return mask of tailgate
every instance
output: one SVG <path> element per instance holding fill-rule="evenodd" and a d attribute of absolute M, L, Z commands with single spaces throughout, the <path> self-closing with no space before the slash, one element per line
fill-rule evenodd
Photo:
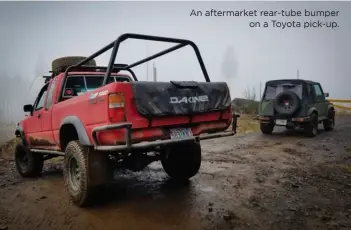
<path fill-rule="evenodd" d="M 173 81 L 169 82 L 133 82 L 132 87 L 134 102 L 138 113 L 143 116 L 148 117 L 174 116 L 185 115 L 191 115 L 208 112 L 221 111 L 226 110 L 231 105 L 231 101 L 229 89 L 225 82 L 178 82 Z"/>
<path fill-rule="evenodd" d="M 227 129 L 230 125 L 232 119 L 231 108 L 231 100 L 229 90 L 227 84 L 223 82 L 206 82 L 202 83 L 190 82 L 130 82 L 126 83 L 112 83 L 110 86 L 110 95 L 119 94 L 124 95 L 111 100 L 113 105 L 119 106 L 109 108 L 109 117 L 111 125 L 117 125 L 130 124 L 131 142 L 150 141 L 170 138 L 171 129 L 176 128 L 190 128 L 193 135 L 197 136 L 203 133 L 219 132 Z M 120 128 L 113 131 L 99 133 L 100 144 L 112 145 L 124 143 L 127 134 L 125 128 Z M 114 99 L 123 100 L 125 99 L 125 103 L 117 103 Z"/>

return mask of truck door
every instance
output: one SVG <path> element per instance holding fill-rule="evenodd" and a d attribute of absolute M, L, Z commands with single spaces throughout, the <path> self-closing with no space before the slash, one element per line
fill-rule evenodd
<path fill-rule="evenodd" d="M 57 149 L 57 144 L 54 138 L 54 136 L 52 126 L 52 109 L 54 98 L 54 93 L 56 88 L 57 78 L 54 78 L 49 84 L 47 92 L 48 92 L 47 95 L 44 108 L 42 112 L 41 121 L 41 135 L 42 137 L 45 141 L 46 145 L 40 147 L 42 147 L 46 149 Z"/>
<path fill-rule="evenodd" d="M 42 126 L 42 120 L 41 120 L 44 109 L 44 102 L 46 97 L 48 85 L 47 83 L 40 91 L 35 101 L 33 106 L 33 110 L 30 115 L 31 116 L 24 125 L 24 127 L 23 127 L 25 131 L 31 146 L 34 148 L 40 146 L 42 141 L 43 141 L 43 137 L 41 132 Z"/>

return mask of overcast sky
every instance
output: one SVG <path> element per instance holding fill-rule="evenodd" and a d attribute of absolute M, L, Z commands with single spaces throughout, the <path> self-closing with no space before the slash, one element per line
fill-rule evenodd
<path fill-rule="evenodd" d="M 37 75 L 46 73 L 51 67 L 51 61 L 57 57 L 71 55 L 89 55 L 115 39 L 123 33 L 140 33 L 189 39 L 194 41 L 199 48 L 212 81 L 227 81 L 230 87 L 232 97 L 242 97 L 244 88 L 248 86 L 256 87 L 258 94 L 260 84 L 268 80 L 282 78 L 296 78 L 297 69 L 299 69 L 301 78 L 320 81 L 325 90 L 334 98 L 351 98 L 350 81 L 351 2 L 274 2 L 269 3 L 259 2 L 88 2 L 0 2 L 0 32 L 1 36 L 0 51 L 0 76 L 14 76 L 18 74 L 29 82 Z M 194 52 L 189 47 L 155 60 L 159 81 L 180 80 L 204 80 Z M 295 10 L 339 10 L 339 16 L 326 18 L 280 17 L 267 18 L 241 17 L 189 17 L 192 9 L 205 11 L 213 9 L 222 10 L 278 10 L 291 8 Z M 129 41 L 123 43 L 117 58 L 118 63 L 130 63 L 169 46 L 161 43 L 138 41 Z M 288 28 L 283 30 L 276 28 L 250 28 L 247 24 L 251 21 L 269 21 L 273 19 L 284 21 L 307 21 L 311 20 L 336 21 L 340 27 L 334 29 L 330 28 Z M 146 64 L 135 69 L 137 74 L 141 80 L 146 80 Z M 109 57 L 108 53 L 97 59 L 98 65 L 107 65 Z M 30 94 L 36 94 L 39 87 L 43 85 L 43 80 L 38 78 Z M 34 98 L 25 97 L 30 103 Z M 149 74 L 151 79 L 152 61 Z M 25 91 L 19 95 L 28 95 Z"/>

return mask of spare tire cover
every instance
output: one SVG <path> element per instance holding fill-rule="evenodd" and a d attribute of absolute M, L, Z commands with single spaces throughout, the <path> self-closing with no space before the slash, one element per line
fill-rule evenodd
<path fill-rule="evenodd" d="M 297 94 L 291 91 L 286 91 L 279 93 L 276 97 L 274 103 L 274 108 L 278 114 L 285 115 L 292 115 L 297 111 L 300 106 L 300 99 Z"/>

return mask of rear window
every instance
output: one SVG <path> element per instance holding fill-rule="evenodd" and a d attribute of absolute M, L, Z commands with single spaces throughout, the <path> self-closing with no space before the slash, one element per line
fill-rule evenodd
<path fill-rule="evenodd" d="M 278 94 L 284 91 L 291 91 L 295 93 L 299 96 L 300 99 L 302 99 L 302 92 L 303 88 L 302 84 L 281 84 L 277 85 L 268 85 L 266 88 L 265 94 L 264 95 L 264 99 L 268 100 L 275 99 Z"/>
<path fill-rule="evenodd" d="M 66 82 L 63 93 L 63 97 L 65 98 L 69 98 L 74 96 L 78 96 L 85 93 L 97 89 L 95 88 L 99 88 L 102 84 L 104 77 L 103 75 L 92 75 L 88 76 L 76 75 L 71 75 L 73 76 L 68 76 Z M 107 84 L 114 82 L 130 82 L 130 78 L 121 76 L 112 77 L 109 77 L 108 80 Z"/>

